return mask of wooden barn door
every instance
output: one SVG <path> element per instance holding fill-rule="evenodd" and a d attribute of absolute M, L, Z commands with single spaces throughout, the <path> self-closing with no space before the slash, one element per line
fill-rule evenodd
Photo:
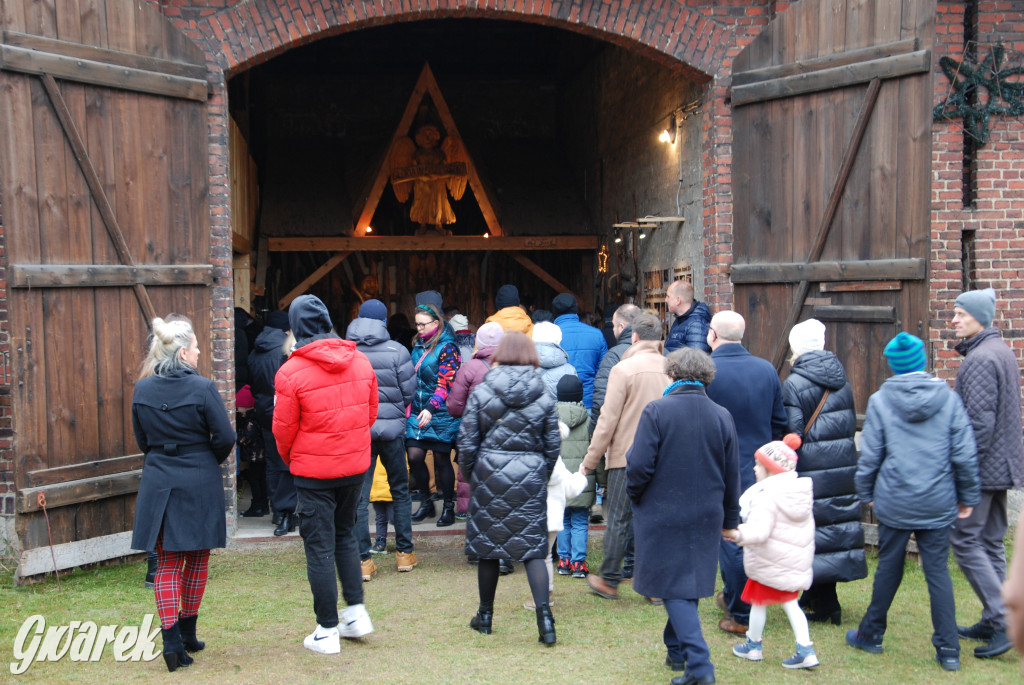
<path fill-rule="evenodd" d="M 887 340 L 902 329 L 927 339 L 931 152 L 931 54 L 936 0 L 801 0 L 773 21 L 735 60 L 731 93 L 733 109 L 734 264 L 731 271 L 737 310 L 747 318 L 747 339 L 751 352 L 772 360 L 781 371 L 788 353 L 788 332 L 794 324 L 813 316 L 827 325 L 827 348 L 836 352 L 846 367 L 860 413 L 866 409 L 867 398 L 890 373 L 881 351 Z"/>
<path fill-rule="evenodd" d="M 22 550 L 19 577 L 54 570 L 49 541 L 55 546 L 56 566 L 66 568 L 127 554 L 142 463 L 129 420 L 132 392 L 152 316 L 178 312 L 192 317 L 202 351 L 200 372 L 210 374 L 212 316 L 208 189 L 205 60 L 203 54 L 153 8 L 135 0 L 0 0 L 3 33 L 0 39 L 0 167 L 9 305 L 17 533 Z"/>

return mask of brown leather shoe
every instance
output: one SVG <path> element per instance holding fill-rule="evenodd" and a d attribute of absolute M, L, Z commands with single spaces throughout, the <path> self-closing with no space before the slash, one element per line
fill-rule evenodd
<path fill-rule="evenodd" d="M 417 566 L 418 562 L 414 552 L 407 553 L 401 552 L 397 552 L 397 570 L 400 572 L 408 572 L 413 570 Z"/>
<path fill-rule="evenodd" d="M 742 636 L 747 634 L 748 626 L 735 622 L 733 619 L 729 618 L 719 621 L 718 628 L 723 631 L 729 633 Z"/>
<path fill-rule="evenodd" d="M 606 582 L 603 578 L 596 574 L 591 574 L 587 576 L 586 580 L 592 592 L 604 598 L 614 600 L 620 599 L 617 587 L 612 586 Z"/>
<path fill-rule="evenodd" d="M 373 575 L 376 573 L 377 569 L 376 565 L 372 558 L 361 562 L 362 581 L 366 582 L 370 581 Z"/>
<path fill-rule="evenodd" d="M 724 591 L 721 591 L 715 595 L 715 605 L 722 610 L 726 619 L 731 619 L 732 615 L 725 600 L 724 595 Z"/>

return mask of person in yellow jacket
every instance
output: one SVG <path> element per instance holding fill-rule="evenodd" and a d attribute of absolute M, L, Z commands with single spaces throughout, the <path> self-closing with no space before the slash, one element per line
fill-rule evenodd
<path fill-rule="evenodd" d="M 521 332 L 528 336 L 532 336 L 533 323 L 529 315 L 520 305 L 519 293 L 517 287 L 507 283 L 500 287 L 495 297 L 495 305 L 498 311 L 486 319 L 486 322 L 497 322 L 506 332 L 511 330 Z"/>

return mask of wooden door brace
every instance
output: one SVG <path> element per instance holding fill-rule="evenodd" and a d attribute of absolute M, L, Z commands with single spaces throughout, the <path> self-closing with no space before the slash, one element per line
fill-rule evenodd
<path fill-rule="evenodd" d="M 881 79 L 875 78 L 869 83 L 863 106 L 857 120 L 853 134 L 846 151 L 810 253 L 805 261 L 805 265 L 815 262 L 819 260 L 856 158 L 881 87 Z M 787 351 L 789 330 L 796 324 L 802 310 L 810 285 L 810 280 L 802 279 L 797 287 L 797 292 L 787 315 L 780 339 L 776 346 L 772 361 L 777 370 L 781 370 Z"/>

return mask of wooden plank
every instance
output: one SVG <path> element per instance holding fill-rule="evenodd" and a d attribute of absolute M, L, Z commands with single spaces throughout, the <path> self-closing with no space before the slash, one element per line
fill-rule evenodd
<path fill-rule="evenodd" d="M 902 289 L 903 285 L 902 281 L 895 280 L 871 282 L 873 281 L 846 282 L 821 282 L 819 285 L 819 291 L 823 293 L 838 292 L 856 292 L 879 291 L 898 291 Z"/>
<path fill-rule="evenodd" d="M 135 285 L 213 285 L 213 265 L 142 265 L 136 266 L 81 264 L 62 265 L 58 264 L 12 264 L 8 269 L 8 286 L 12 288 L 71 288 L 94 287 L 129 287 Z"/>
<path fill-rule="evenodd" d="M 294 299 L 305 292 L 308 288 L 321 279 L 353 252 L 351 251 L 342 251 L 337 253 L 330 258 L 322 265 L 314 271 L 298 285 L 281 298 L 279 305 L 280 310 L 286 309 Z"/>
<path fill-rule="evenodd" d="M 817 305 L 812 307 L 813 317 L 823 321 L 875 322 L 886 323 L 896 323 L 896 311 L 894 306 L 850 305 Z"/>
<path fill-rule="evenodd" d="M 514 259 L 529 271 L 553 288 L 556 293 L 569 292 L 578 302 L 580 299 L 571 289 L 524 255 L 514 251 L 511 251 L 507 254 Z"/>
<path fill-rule="evenodd" d="M 87 182 L 94 201 L 97 205 L 104 220 L 104 224 L 122 263 L 131 267 L 134 263 L 113 210 L 99 181 L 99 177 L 89 157 L 83 141 L 53 78 L 47 74 L 40 78 L 45 88 L 63 129 Z M 133 289 L 148 324 L 156 315 L 152 303 L 144 286 L 136 285 Z"/>
<path fill-rule="evenodd" d="M 731 280 L 736 284 L 769 283 L 788 283 L 860 280 L 864 281 L 923 280 L 926 276 L 927 263 L 924 258 L 872 260 L 834 262 L 734 264 L 731 268 Z"/>
<path fill-rule="evenodd" d="M 139 553 L 131 548 L 132 530 L 119 533 L 54 545 L 53 553 L 48 545 L 25 550 L 21 552 L 15 579 L 16 584 L 23 578 L 53 571 L 54 557 L 56 558 L 57 570 L 62 570 L 109 559 Z"/>
<path fill-rule="evenodd" d="M 732 88 L 773 80 L 866 62 L 907 54 L 917 50 L 918 41 L 914 38 L 884 44 L 851 50 L 814 58 L 802 59 L 772 66 L 753 69 L 733 73 Z"/>
<path fill-rule="evenodd" d="M 931 50 L 922 50 L 907 54 L 885 58 L 793 76 L 731 88 L 732 103 L 733 107 L 774 99 L 836 89 L 880 79 L 887 79 L 930 71 L 931 64 Z"/>
<path fill-rule="evenodd" d="M 196 80 L 206 81 L 207 69 L 206 64 L 197 64 L 161 59 L 145 55 L 106 49 L 73 41 L 67 38 L 61 40 L 13 31 L 3 31 L 2 42 L 12 46 L 74 58 L 120 66 L 142 71 L 155 72 Z"/>
<path fill-rule="evenodd" d="M 37 487 L 22 488 L 16 493 L 15 504 L 16 512 L 20 514 L 42 510 L 36 497 L 40 493 L 45 493 L 46 509 L 51 509 L 126 494 L 137 492 L 142 475 L 142 469 Z"/>
<path fill-rule="evenodd" d="M 36 75 L 49 75 L 58 78 L 107 87 L 157 95 L 187 99 L 206 102 L 207 96 L 207 83 L 203 81 L 86 60 L 73 58 L 6 45 L 0 45 L 0 69 Z"/>
<path fill-rule="evenodd" d="M 232 248 L 235 253 L 249 254 L 252 250 L 252 246 L 250 240 L 246 237 L 232 230 Z"/>
<path fill-rule="evenodd" d="M 481 236 L 436 236 L 320 237 L 282 238 L 268 238 L 268 249 L 273 252 L 292 251 L 347 251 L 374 252 L 397 251 L 513 251 L 536 250 L 598 250 L 599 236 L 574 235 L 570 236 L 501 236 L 485 238 Z"/>
<path fill-rule="evenodd" d="M 142 453 L 125 456 L 105 459 L 101 458 L 82 463 L 65 466 L 29 471 L 26 476 L 27 487 L 43 487 L 65 482 L 115 474 L 142 469 L 145 457 Z"/>

